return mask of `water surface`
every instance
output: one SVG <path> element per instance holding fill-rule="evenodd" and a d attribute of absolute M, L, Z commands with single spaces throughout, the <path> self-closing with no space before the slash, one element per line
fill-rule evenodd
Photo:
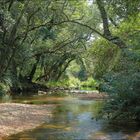
<path fill-rule="evenodd" d="M 45 121 L 44 119 L 44 124 L 42 124 L 38 127 L 36 129 L 25 131 L 21 133 L 8 137 L 6 140 L 70 140 L 93 139 L 98 140 L 96 139 L 112 140 L 133 139 L 134 139 L 134 137 L 135 133 L 139 131 L 139 128 L 134 124 L 129 126 L 125 125 L 111 125 L 106 122 L 107 121 L 101 120 L 96 120 L 96 116 L 99 109 L 102 103 L 102 101 L 94 100 L 81 100 L 75 97 L 69 96 L 62 97 L 58 96 L 44 95 L 42 96 L 36 96 L 28 98 L 29 99 L 23 97 L 13 98 L 12 102 L 19 102 L 41 104 L 39 103 L 52 104 L 56 104 L 56 106 L 54 110 L 53 109 L 53 114 L 52 118 L 51 118 L 48 123 L 48 119 Z"/>

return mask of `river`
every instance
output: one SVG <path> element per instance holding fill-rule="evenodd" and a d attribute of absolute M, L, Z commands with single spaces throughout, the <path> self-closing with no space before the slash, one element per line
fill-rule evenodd
<path fill-rule="evenodd" d="M 21 97 L 15 98 L 11 101 L 15 102 L 26 103 L 34 104 L 32 103 L 38 104 L 42 103 L 49 104 L 55 104 L 56 106 L 53 111 L 53 115 L 50 120 L 44 121 L 44 123 L 32 130 L 25 131 L 11 136 L 5 139 L 8 140 L 74 140 L 72 139 L 79 140 L 83 139 L 88 140 L 90 139 L 95 140 L 114 140 L 131 139 L 135 139 L 135 134 L 140 131 L 139 130 L 138 126 L 134 124 L 127 126 L 127 124 L 125 125 L 118 125 L 108 124 L 108 122 L 102 119 L 98 120 L 97 121 L 96 117 L 98 110 L 98 108 L 101 106 L 102 102 L 101 100 L 84 100 L 77 98 L 74 96 L 68 96 L 45 95 L 41 96 L 37 96 L 31 97 L 27 99 L 27 97 Z"/>

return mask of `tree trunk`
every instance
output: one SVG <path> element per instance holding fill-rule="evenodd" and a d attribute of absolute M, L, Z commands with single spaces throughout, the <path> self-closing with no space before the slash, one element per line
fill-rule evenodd
<path fill-rule="evenodd" d="M 40 57 L 39 55 L 36 59 L 36 63 L 34 64 L 30 73 L 28 77 L 27 77 L 29 82 L 32 82 L 32 80 L 35 74 L 37 67 L 38 64 L 40 59 Z"/>

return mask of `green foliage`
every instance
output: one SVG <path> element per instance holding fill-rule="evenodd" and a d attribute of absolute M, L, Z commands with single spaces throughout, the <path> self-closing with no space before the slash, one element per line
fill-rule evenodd
<path fill-rule="evenodd" d="M 128 21 L 122 22 L 120 30 L 119 29 L 116 33 L 116 30 L 115 33 L 120 35 L 127 43 L 129 47 L 125 49 L 119 50 L 113 53 L 112 57 L 105 55 L 109 52 L 104 50 L 103 49 L 104 56 L 107 56 L 107 59 L 103 59 L 106 61 L 105 63 L 109 63 L 109 65 L 107 64 L 105 66 L 107 70 L 106 72 L 102 73 L 100 72 L 102 68 L 102 64 L 104 64 L 102 60 L 103 57 L 97 57 L 98 60 L 101 64 L 96 70 L 100 77 L 103 81 L 102 83 L 101 90 L 108 93 L 110 97 L 110 98 L 105 105 L 101 113 L 102 114 L 104 118 L 108 118 L 112 120 L 132 120 L 139 121 L 140 115 L 140 101 L 139 103 L 140 97 L 139 95 L 140 91 L 140 55 L 139 50 L 140 52 L 139 43 L 139 33 L 134 33 L 138 28 L 138 19 L 135 18 L 135 21 L 132 17 L 132 19 Z M 112 58 L 110 62 L 108 61 L 109 57 Z M 99 53 L 100 55 L 100 50 Z M 110 68 L 111 65 L 111 70 Z"/>
<path fill-rule="evenodd" d="M 85 49 L 83 48 L 85 41 L 89 34 L 87 30 L 81 30 L 81 26 L 75 26 L 71 23 L 63 23 L 65 20 L 77 18 L 81 18 L 85 12 L 81 13 L 81 10 L 88 9 L 86 1 L 77 2 L 65 0 L 67 1 L 54 1 L 56 0 L 48 1 L 33 0 L 29 1 L 16 1 L 0 2 L 0 65 L 0 77 L 2 77 L 8 73 L 11 80 L 13 86 L 21 86 L 20 82 L 28 80 L 33 81 L 57 81 L 63 74 L 71 62 L 81 56 L 78 54 Z"/>
<path fill-rule="evenodd" d="M 140 101 L 139 103 L 140 97 L 139 95 L 140 91 L 140 44 L 139 39 L 140 35 L 139 30 L 139 16 L 140 16 L 138 12 L 133 10 L 138 8 L 135 4 L 140 2 L 135 1 L 130 4 L 135 5 L 132 9 L 128 9 L 132 7 L 124 5 L 129 1 L 123 1 L 121 6 L 121 1 L 110 1 L 111 7 L 105 6 L 108 7 L 109 17 L 111 14 L 111 18 L 113 18 L 114 23 L 111 24 L 115 25 L 113 27 L 110 23 L 110 29 L 113 34 L 120 37 L 125 43 L 127 47 L 122 49 L 118 48 L 113 44 L 103 39 L 97 39 L 92 43 L 93 47 L 88 50 L 91 58 L 94 58 L 93 62 L 94 68 L 93 76 L 101 82 L 100 86 L 100 90 L 108 93 L 110 98 L 108 100 L 100 113 L 104 118 L 108 118 L 112 120 L 134 120 L 139 121 L 140 115 Z M 120 9 L 125 6 L 127 12 L 118 13 L 117 9 Z M 111 9 L 116 3 L 119 6 L 114 9 Z M 131 11 L 133 13 L 128 13 Z M 118 18 L 118 20 L 115 19 Z"/>
<path fill-rule="evenodd" d="M 74 77 L 70 77 L 69 82 L 69 87 L 73 87 L 80 88 L 81 84 L 80 80 L 79 79 Z"/>
<path fill-rule="evenodd" d="M 92 45 L 93 47 L 88 50 L 91 58 L 90 59 L 92 58 L 93 62 L 93 70 L 94 70 L 93 74 L 94 78 L 98 79 L 102 78 L 102 77 L 106 72 L 111 71 L 119 60 L 120 54 L 121 56 L 120 51 L 120 49 L 116 48 L 117 47 L 113 45 L 109 42 L 103 39 L 99 39 L 95 41 L 94 41 Z"/>
<path fill-rule="evenodd" d="M 109 12 L 111 16 L 115 15 L 120 16 L 118 17 L 122 19 L 126 18 L 130 18 L 129 17 L 137 14 L 138 12 L 139 14 L 139 9 L 140 1 L 138 0 L 133 0 L 133 2 L 130 0 L 117 0 L 119 1 L 113 0 L 106 0 L 105 2 Z"/>
<path fill-rule="evenodd" d="M 91 77 L 89 77 L 86 81 L 82 81 L 81 83 L 81 87 L 89 87 L 93 89 L 96 89 L 97 85 L 98 87 L 98 82 L 94 79 Z"/>
<path fill-rule="evenodd" d="M 63 80 L 59 81 L 55 82 L 57 81 L 51 81 L 47 82 L 47 86 L 50 87 L 65 87 L 63 88 L 69 87 L 69 83 L 68 80 Z"/>
<path fill-rule="evenodd" d="M 0 96 L 4 96 L 3 95 L 10 91 L 10 87 L 7 85 L 3 83 L 0 83 Z"/>
<path fill-rule="evenodd" d="M 104 86 L 103 84 L 104 90 L 103 88 L 104 91 L 109 93 L 111 99 L 106 105 L 104 108 L 104 114 L 106 114 L 107 112 L 109 118 L 114 119 L 128 119 L 139 120 L 140 116 L 140 101 L 139 103 L 140 97 L 139 95 L 140 91 L 140 69 L 139 64 L 134 61 L 128 57 L 129 55 L 126 57 L 128 58 L 124 57 L 123 59 L 119 64 L 119 68 L 115 69 L 115 70 L 104 75 Z"/>
<path fill-rule="evenodd" d="M 81 80 L 75 77 L 71 76 L 71 77 L 68 78 L 70 79 L 63 79 L 56 82 L 57 81 L 51 81 L 47 82 L 47 86 L 50 87 L 54 87 L 52 88 L 56 87 L 63 88 L 61 87 L 66 88 L 73 88 L 86 89 L 90 89 L 94 90 L 92 89 L 97 90 L 95 89 L 99 86 L 99 82 L 98 82 L 91 77 L 90 77 L 85 81 L 79 81 Z"/>
<path fill-rule="evenodd" d="M 56 82 L 57 81 L 49 81 L 47 84 L 47 86 L 52 87 L 59 87 L 62 88 L 60 87 L 66 88 L 70 87 L 71 88 L 75 88 L 80 87 L 81 83 L 79 79 L 74 77 L 70 77 L 70 79 L 66 79 L 60 80 Z"/>

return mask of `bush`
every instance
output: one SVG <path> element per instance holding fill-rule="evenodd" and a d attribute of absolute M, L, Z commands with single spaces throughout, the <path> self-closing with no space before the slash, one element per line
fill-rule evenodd
<path fill-rule="evenodd" d="M 0 96 L 2 96 L 10 90 L 10 87 L 7 85 L 3 83 L 0 83 Z"/>
<path fill-rule="evenodd" d="M 134 61 L 127 56 L 122 58 L 119 64 L 119 68 L 118 68 L 113 71 L 109 72 L 106 74 L 105 74 L 103 78 L 104 80 L 103 90 L 109 94 L 111 99 L 109 99 L 109 100 L 105 105 L 102 112 L 104 117 L 107 117 L 113 120 L 121 119 L 125 120 L 123 119 L 140 121 L 140 78 L 140 69 L 138 63 L 139 62 Z"/>
<path fill-rule="evenodd" d="M 47 84 L 48 87 L 64 87 L 64 88 L 69 86 L 69 84 L 68 80 L 63 80 L 59 81 L 55 82 L 57 81 L 49 81 Z"/>
<path fill-rule="evenodd" d="M 69 83 L 69 87 L 74 87 L 72 88 L 76 87 L 79 87 L 80 89 L 81 85 L 81 81 L 77 78 L 73 77 L 70 77 L 68 83 Z"/>
<path fill-rule="evenodd" d="M 98 82 L 91 77 L 89 77 L 86 81 L 82 81 L 81 84 L 82 87 L 89 87 L 95 89 L 96 89 L 97 85 L 98 87 Z"/>

